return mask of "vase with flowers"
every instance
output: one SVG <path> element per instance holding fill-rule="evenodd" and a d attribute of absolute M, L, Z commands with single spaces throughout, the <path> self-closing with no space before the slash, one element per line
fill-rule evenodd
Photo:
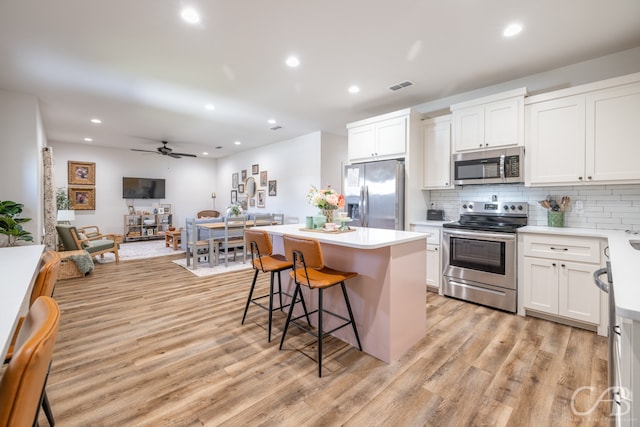
<path fill-rule="evenodd" d="M 227 215 L 234 216 L 238 216 L 242 215 L 243 211 L 242 207 L 241 206 L 238 202 L 236 202 L 232 204 L 227 208 Z"/>
<path fill-rule="evenodd" d="M 344 196 L 329 187 L 325 189 L 318 189 L 312 185 L 309 190 L 307 197 L 310 204 L 320 209 L 325 218 L 326 223 L 333 223 L 334 213 L 337 209 L 343 208 L 345 203 Z"/>

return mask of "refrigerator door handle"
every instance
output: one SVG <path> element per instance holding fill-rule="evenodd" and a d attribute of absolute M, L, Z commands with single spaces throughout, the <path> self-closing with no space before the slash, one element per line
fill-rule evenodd
<path fill-rule="evenodd" d="M 358 205 L 359 213 L 359 224 L 362 228 L 364 225 L 364 220 L 365 214 L 364 207 L 364 186 L 360 186 L 360 196 Z"/>
<path fill-rule="evenodd" d="M 364 186 L 363 189 L 364 189 L 363 206 L 364 208 L 363 213 L 363 217 L 362 222 L 364 227 L 368 227 L 369 203 L 369 197 L 368 186 Z"/>

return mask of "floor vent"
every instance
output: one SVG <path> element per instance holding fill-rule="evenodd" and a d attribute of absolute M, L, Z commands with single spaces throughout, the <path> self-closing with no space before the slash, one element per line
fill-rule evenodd
<path fill-rule="evenodd" d="M 389 90 L 395 91 L 414 85 L 414 83 L 410 81 L 407 80 L 393 85 L 388 87 Z"/>

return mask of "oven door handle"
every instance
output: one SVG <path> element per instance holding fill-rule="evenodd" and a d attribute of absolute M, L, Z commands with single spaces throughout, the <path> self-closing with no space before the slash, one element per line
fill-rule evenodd
<path fill-rule="evenodd" d="M 443 236 L 448 236 L 474 238 L 494 241 L 505 242 L 516 241 L 516 234 L 500 233 L 491 233 L 471 231 L 464 231 L 452 230 L 448 229 L 443 231 Z"/>
<path fill-rule="evenodd" d="M 600 289 L 606 293 L 609 293 L 609 284 L 604 282 L 600 279 L 600 276 L 602 276 L 608 273 L 608 269 L 606 267 L 597 270 L 593 273 L 593 277 L 595 282 L 599 289 Z"/>

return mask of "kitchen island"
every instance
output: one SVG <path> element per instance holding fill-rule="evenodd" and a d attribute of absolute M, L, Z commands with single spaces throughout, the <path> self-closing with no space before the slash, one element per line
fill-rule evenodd
<path fill-rule="evenodd" d="M 284 254 L 283 235 L 317 239 L 321 243 L 325 265 L 340 270 L 357 272 L 358 276 L 345 282 L 362 345 L 363 351 L 387 363 L 397 360 L 426 335 L 426 287 L 425 283 L 426 267 L 425 263 L 427 234 L 412 232 L 359 227 L 343 233 L 303 231 L 304 224 L 289 224 L 284 225 L 260 227 L 272 236 L 274 253 Z M 339 287 L 326 290 L 324 296 L 324 308 L 346 316 L 347 312 Z M 355 337 L 351 328 L 343 328 L 332 334 L 356 347 Z M 317 293 L 303 288 L 305 302 L 314 310 L 317 306 Z M 340 321 L 327 315 L 324 329 L 330 330 Z M 283 286 L 293 292 L 293 279 L 283 281 Z"/>

